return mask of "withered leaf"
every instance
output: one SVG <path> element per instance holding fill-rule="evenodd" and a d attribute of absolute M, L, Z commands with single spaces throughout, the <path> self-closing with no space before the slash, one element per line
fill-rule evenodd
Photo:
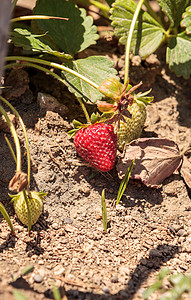
<path fill-rule="evenodd" d="M 182 158 L 179 151 L 178 147 L 175 142 L 164 138 L 141 138 L 136 140 L 125 146 L 124 151 L 122 155 L 118 160 L 117 167 L 118 175 L 121 180 L 125 175 L 128 168 L 133 159 L 135 159 L 134 167 L 131 174 L 131 178 L 140 180 L 147 186 L 156 188 L 160 186 L 165 178 L 169 177 L 179 166 L 181 162 Z"/>
<path fill-rule="evenodd" d="M 3 93 L 4 97 L 8 100 L 9 100 L 20 97 L 22 95 L 29 89 L 29 77 L 27 72 L 20 68 L 18 69 L 12 69 L 10 73 L 6 79 L 5 83 L 5 87 L 7 88 Z"/>
<path fill-rule="evenodd" d="M 187 156 L 184 156 L 183 158 L 183 162 L 181 168 L 181 174 L 189 188 L 191 188 L 191 159 L 189 160 Z"/>

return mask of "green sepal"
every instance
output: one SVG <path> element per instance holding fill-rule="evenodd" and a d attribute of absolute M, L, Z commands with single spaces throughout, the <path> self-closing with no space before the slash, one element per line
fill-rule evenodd
<path fill-rule="evenodd" d="M 97 113 L 92 113 L 90 118 L 91 124 L 94 124 L 100 120 L 100 115 L 97 111 Z"/>
<path fill-rule="evenodd" d="M 73 125 L 75 128 L 80 127 L 83 125 L 80 121 L 74 119 L 73 121 Z"/>
<path fill-rule="evenodd" d="M 116 101 L 119 101 L 123 90 L 123 85 L 120 83 L 118 78 L 114 76 L 112 76 L 102 82 L 98 89 L 101 93 L 107 97 L 112 99 Z"/>
<path fill-rule="evenodd" d="M 75 134 L 82 128 L 75 128 L 77 129 L 73 129 L 68 132 L 68 133 L 71 137 L 75 136 Z"/>
<path fill-rule="evenodd" d="M 147 97 L 145 96 L 148 95 L 151 91 L 151 89 L 143 93 L 139 93 L 134 95 L 134 99 L 137 103 L 139 101 L 144 103 L 146 105 L 152 104 L 151 103 L 154 99 L 154 97 L 153 96 Z"/>

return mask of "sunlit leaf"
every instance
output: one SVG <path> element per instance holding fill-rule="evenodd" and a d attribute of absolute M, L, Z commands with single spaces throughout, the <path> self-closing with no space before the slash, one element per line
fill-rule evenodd
<path fill-rule="evenodd" d="M 132 38 L 131 47 L 131 51 L 144 57 L 145 57 L 152 53 L 157 49 L 161 42 L 163 37 L 164 31 L 163 27 L 153 18 L 146 12 L 145 13 L 142 9 L 137 20 L 135 27 L 134 33 Z M 119 40 L 122 44 L 126 44 L 126 41 L 129 31 L 133 16 L 137 5 L 134 0 L 118 0 L 113 4 L 113 8 L 111 10 L 111 14 L 112 26 L 114 27 L 116 35 L 121 39 Z"/>
<path fill-rule="evenodd" d="M 184 13 L 183 14 L 183 20 L 181 22 L 181 26 L 186 27 L 186 32 L 187 34 L 191 34 L 191 6 L 190 6 L 186 8 L 186 12 Z"/>
<path fill-rule="evenodd" d="M 20 47 L 21 47 L 25 50 L 29 50 L 35 52 L 39 52 L 48 53 L 55 56 L 60 57 L 67 59 L 71 59 L 72 57 L 68 54 L 63 53 L 58 51 L 55 50 L 57 49 L 52 49 L 48 44 L 45 38 L 44 39 L 42 38 L 46 36 L 46 34 L 40 35 L 36 35 L 31 33 L 29 30 L 21 28 L 15 28 L 12 32 L 11 34 L 12 40 L 15 46 Z"/>
<path fill-rule="evenodd" d="M 94 82 L 98 85 L 101 85 L 102 82 L 113 74 L 114 76 L 117 72 L 113 67 L 113 62 L 106 57 L 100 56 L 91 56 L 85 59 L 80 59 L 71 62 L 67 64 L 68 67 L 74 70 L 83 75 Z M 96 89 L 89 84 L 85 82 L 77 77 L 67 72 L 62 72 L 62 75 L 65 79 L 70 92 L 75 93 L 76 97 L 83 98 L 84 101 L 88 101 L 95 102 L 102 99 L 103 95 Z"/>
<path fill-rule="evenodd" d="M 191 5 L 191 1 L 189 0 L 158 0 L 159 4 L 161 7 L 163 11 L 168 17 L 173 27 L 178 27 L 183 13 L 188 5 Z"/>

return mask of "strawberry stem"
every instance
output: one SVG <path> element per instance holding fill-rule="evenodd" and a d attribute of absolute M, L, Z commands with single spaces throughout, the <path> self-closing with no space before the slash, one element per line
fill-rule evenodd
<path fill-rule="evenodd" d="M 9 118 L 6 112 L 0 104 L 0 111 L 4 116 L 9 127 L 13 137 L 16 149 L 16 172 L 20 172 L 21 170 L 21 151 L 20 144 L 15 128 L 13 124 Z M 1 97 L 0 97 L 1 99 L 3 98 Z"/>
<path fill-rule="evenodd" d="M 87 123 L 91 123 L 89 115 L 83 101 L 82 100 L 82 99 L 77 97 L 77 99 L 79 102 L 83 111 L 87 121 Z"/>
<path fill-rule="evenodd" d="M 131 42 L 134 30 L 139 13 L 144 2 L 144 0 L 140 0 L 135 11 L 131 24 L 129 32 L 127 39 L 126 45 L 125 62 L 125 74 L 124 85 L 128 84 L 129 76 L 129 60 L 130 50 Z"/>
<path fill-rule="evenodd" d="M 30 181 L 30 160 L 29 143 L 28 138 L 25 126 L 23 121 L 16 109 L 4 98 L 1 95 L 0 98 L 4 103 L 10 107 L 13 112 L 18 118 L 20 123 L 23 130 L 24 135 L 26 144 L 27 157 L 28 173 L 28 182 L 27 189 L 29 189 Z M 9 147 L 9 144 L 8 145 Z"/>
<path fill-rule="evenodd" d="M 30 15 L 28 16 L 22 16 L 15 18 L 11 19 L 10 22 L 11 23 L 17 22 L 20 21 L 32 20 L 37 19 L 45 19 L 45 20 L 49 19 L 53 19 L 66 20 L 67 22 L 68 18 L 58 17 L 51 16 L 41 15 Z"/>

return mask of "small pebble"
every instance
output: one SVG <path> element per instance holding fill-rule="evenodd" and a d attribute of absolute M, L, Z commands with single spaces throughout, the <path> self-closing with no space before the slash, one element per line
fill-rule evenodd
<path fill-rule="evenodd" d="M 58 223 L 53 223 L 52 226 L 53 229 L 58 230 L 59 228 L 59 227 Z"/>
<path fill-rule="evenodd" d="M 65 218 L 65 223 L 70 224 L 74 223 L 72 222 L 74 221 L 70 218 Z"/>
<path fill-rule="evenodd" d="M 113 283 L 117 283 L 118 281 L 118 277 L 115 273 L 111 279 L 112 284 Z"/>
<path fill-rule="evenodd" d="M 108 294 L 109 292 L 110 294 L 110 291 L 108 287 L 106 286 L 104 287 L 103 288 L 103 292 Z"/>
<path fill-rule="evenodd" d="M 181 230 L 178 230 L 177 234 L 178 236 L 182 236 L 185 235 L 186 231 L 183 229 L 179 229 Z"/>
<path fill-rule="evenodd" d="M 41 265 L 45 264 L 44 263 L 44 261 L 43 260 L 39 260 L 38 264 Z"/>
<path fill-rule="evenodd" d="M 34 281 L 37 283 L 41 283 L 43 280 L 43 276 L 39 274 L 36 274 L 34 277 Z"/>

